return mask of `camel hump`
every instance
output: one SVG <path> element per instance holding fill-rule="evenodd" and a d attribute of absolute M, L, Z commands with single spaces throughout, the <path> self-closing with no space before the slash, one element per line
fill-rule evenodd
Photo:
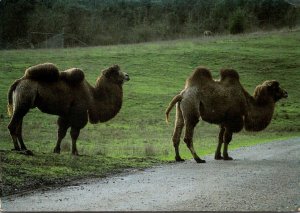
<path fill-rule="evenodd" d="M 84 79 L 85 78 L 84 73 L 81 69 L 77 68 L 70 68 L 70 69 L 60 72 L 60 78 L 68 83 L 72 84 L 76 84 L 81 83 Z"/>
<path fill-rule="evenodd" d="M 210 70 L 207 69 L 207 68 L 200 66 L 199 67 L 198 66 L 187 80 L 186 83 L 186 87 L 192 86 L 195 85 L 199 85 L 200 82 L 202 84 L 207 83 L 213 81 L 213 79 Z"/>
<path fill-rule="evenodd" d="M 57 67 L 54 64 L 50 63 L 42 63 L 44 64 L 40 64 L 33 66 L 32 66 L 25 70 L 25 73 L 24 78 L 29 79 L 40 81 L 44 81 L 49 82 L 57 81 L 59 78 L 59 71 Z"/>
<path fill-rule="evenodd" d="M 239 74 L 233 69 L 221 69 L 220 72 L 221 77 L 221 81 L 223 81 L 227 79 L 239 81 Z"/>
<path fill-rule="evenodd" d="M 206 69 L 208 68 L 203 67 L 199 66 L 201 67 L 197 67 L 193 73 L 191 77 L 191 79 L 198 80 L 204 79 L 208 79 L 212 80 L 213 79 L 211 74 L 210 70 Z"/>
<path fill-rule="evenodd" d="M 197 67 L 195 71 L 195 76 L 202 78 L 207 78 L 212 80 L 212 76 L 210 70 L 206 69 L 208 68 L 203 67 L 199 66 L 201 67 Z"/>

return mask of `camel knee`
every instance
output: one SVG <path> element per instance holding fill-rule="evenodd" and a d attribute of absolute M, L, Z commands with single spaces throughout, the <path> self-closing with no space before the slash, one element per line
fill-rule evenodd
<path fill-rule="evenodd" d="M 182 128 L 178 129 L 179 128 L 176 128 L 173 134 L 172 139 L 174 145 L 178 144 L 177 145 L 180 143 L 180 138 L 182 130 Z"/>
<path fill-rule="evenodd" d="M 173 135 L 172 142 L 173 140 L 173 145 L 174 147 L 178 147 L 180 142 L 180 138 L 178 137 L 174 137 Z"/>
<path fill-rule="evenodd" d="M 182 130 L 184 126 L 184 123 L 182 122 L 178 123 L 180 122 L 177 122 L 173 133 L 172 140 L 174 144 L 179 144 L 181 135 L 182 134 Z"/>
<path fill-rule="evenodd" d="M 231 142 L 232 138 L 232 133 L 229 133 L 225 132 L 224 137 L 224 142 L 225 144 L 229 144 Z"/>
<path fill-rule="evenodd" d="M 59 129 L 57 135 L 58 133 L 58 138 L 61 139 L 65 137 L 66 136 L 66 132 L 67 132 L 64 128 L 64 130 Z"/>
<path fill-rule="evenodd" d="M 11 135 L 16 135 L 17 133 L 17 125 L 12 123 L 10 123 L 7 128 L 8 128 L 9 131 Z"/>
<path fill-rule="evenodd" d="M 193 140 L 194 128 L 196 125 L 196 123 L 192 124 L 194 125 L 188 125 L 185 132 L 184 141 L 187 145 L 188 147 L 192 144 Z"/>
<path fill-rule="evenodd" d="M 185 136 L 184 141 L 186 144 L 189 149 L 191 147 L 193 142 L 192 138 L 188 138 L 186 137 Z"/>
<path fill-rule="evenodd" d="M 8 128 L 11 135 L 21 136 L 22 132 L 22 121 L 18 121 L 12 120 L 8 126 L 7 128 Z"/>
<path fill-rule="evenodd" d="M 76 129 L 72 128 L 70 132 L 70 133 L 72 140 L 72 154 L 74 155 L 78 155 L 77 146 L 76 147 L 76 142 L 78 138 L 80 133 L 80 129 Z"/>
<path fill-rule="evenodd" d="M 73 140 L 77 140 L 79 136 L 80 132 L 79 130 L 73 130 L 73 128 L 70 132 L 71 137 Z"/>
<path fill-rule="evenodd" d="M 199 121 L 199 117 L 195 115 L 191 116 L 187 119 L 186 123 L 187 127 L 188 128 L 192 128 L 192 129 L 197 125 Z"/>

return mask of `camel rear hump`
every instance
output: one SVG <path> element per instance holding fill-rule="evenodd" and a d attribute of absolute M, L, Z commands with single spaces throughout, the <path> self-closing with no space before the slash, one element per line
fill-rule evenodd
<path fill-rule="evenodd" d="M 228 81 L 231 83 L 235 82 L 239 82 L 239 74 L 233 69 L 222 69 L 220 70 L 221 82 Z"/>
<path fill-rule="evenodd" d="M 59 71 L 57 67 L 54 64 L 50 63 L 43 63 L 45 64 L 40 64 L 30 67 L 29 68 L 25 70 L 25 73 L 23 78 L 28 79 L 36 80 L 38 81 L 53 82 L 58 80 L 59 78 Z"/>
<path fill-rule="evenodd" d="M 60 78 L 65 81 L 69 83 L 75 85 L 73 84 L 77 84 L 83 81 L 85 77 L 84 74 L 84 73 L 81 69 L 77 68 L 73 68 L 60 72 Z"/>

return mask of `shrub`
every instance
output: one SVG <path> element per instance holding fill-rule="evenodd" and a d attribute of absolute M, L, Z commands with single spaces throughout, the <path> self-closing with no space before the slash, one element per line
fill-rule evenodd
<path fill-rule="evenodd" d="M 245 13 L 241 9 L 237 9 L 230 18 L 229 29 L 231 34 L 236 34 L 243 33 L 245 30 Z"/>

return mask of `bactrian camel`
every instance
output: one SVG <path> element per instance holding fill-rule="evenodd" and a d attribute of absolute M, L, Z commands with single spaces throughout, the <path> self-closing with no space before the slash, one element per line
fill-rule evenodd
<path fill-rule="evenodd" d="M 179 153 L 179 148 L 180 138 L 182 131 L 185 125 L 185 130 L 184 141 L 191 152 L 197 163 L 205 163 L 197 154 L 193 146 L 193 137 L 194 129 L 200 119 L 210 123 L 219 125 L 220 129 L 217 148 L 215 154 L 215 159 L 233 160 L 228 154 L 228 145 L 232 138 L 233 133 L 241 131 L 244 126 L 247 131 L 260 131 L 264 129 L 270 124 L 273 114 L 276 102 L 281 99 L 289 97 L 287 92 L 279 86 L 278 81 L 272 80 L 268 80 L 257 86 L 252 97 L 244 88 L 240 83 L 238 73 L 232 69 L 222 69 L 220 72 L 221 80 L 215 80 L 213 79 L 210 71 L 206 68 L 198 66 L 186 81 L 185 88 L 177 95 L 173 99 L 170 103 L 166 111 L 166 117 L 167 121 L 171 110 L 176 103 L 176 117 L 175 126 L 172 139 L 175 150 L 175 161 L 183 161 Z M 223 143 L 224 144 L 222 157 L 221 150 Z"/>
<path fill-rule="evenodd" d="M 28 155 L 33 153 L 26 148 L 22 136 L 22 124 L 23 118 L 29 110 L 36 107 L 43 112 L 59 116 L 57 121 L 58 127 L 57 142 L 53 152 L 60 153 L 61 149 L 60 147 L 62 139 L 64 138 L 68 129 L 71 128 L 70 133 L 72 141 L 72 155 L 78 155 L 78 151 L 76 146 L 76 142 L 82 128 L 86 125 L 88 121 L 93 124 L 100 122 L 105 122 L 113 118 L 120 110 L 122 105 L 123 93 L 122 86 L 124 82 L 129 80 L 129 75 L 121 71 L 119 66 L 115 65 L 103 70 L 98 78 L 94 87 L 85 80 L 83 71 L 77 68 L 73 68 L 59 73 L 58 69 L 54 64 L 47 63 L 34 66 L 27 69 L 24 76 L 13 83 L 10 88 L 8 94 L 8 110 L 12 117 L 8 127 L 11 135 L 15 150 L 24 150 Z"/>

